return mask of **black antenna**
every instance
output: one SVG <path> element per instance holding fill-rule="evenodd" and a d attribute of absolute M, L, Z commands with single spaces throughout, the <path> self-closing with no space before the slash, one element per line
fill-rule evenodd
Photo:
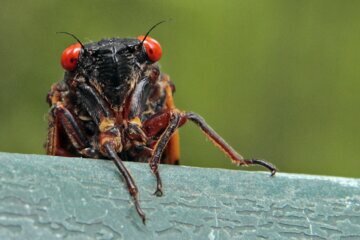
<path fill-rule="evenodd" d="M 67 32 L 56 32 L 56 34 L 64 34 L 68 35 L 72 37 L 81 45 L 82 49 L 85 49 L 84 45 L 82 43 L 74 34 Z"/>
<path fill-rule="evenodd" d="M 143 40 L 141 41 L 140 45 L 143 45 L 144 42 L 152 30 L 158 26 L 159 25 L 167 21 L 168 20 L 163 20 L 159 22 L 152 26 L 145 35 Z"/>

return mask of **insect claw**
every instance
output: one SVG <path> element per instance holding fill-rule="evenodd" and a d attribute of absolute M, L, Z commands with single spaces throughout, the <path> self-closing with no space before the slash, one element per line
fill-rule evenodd
<path fill-rule="evenodd" d="M 146 225 L 146 218 L 144 214 L 143 216 L 141 216 L 143 224 Z"/>
<path fill-rule="evenodd" d="M 274 176 L 277 170 L 276 167 L 269 163 L 263 160 L 253 159 L 249 160 L 245 160 L 245 162 L 248 164 L 255 164 L 260 165 L 268 169 L 269 171 L 270 169 L 271 175 L 269 176 Z"/>
<path fill-rule="evenodd" d="M 155 196 L 159 197 L 163 196 L 163 192 L 162 189 L 158 188 L 157 188 L 153 195 L 157 195 Z"/>
<path fill-rule="evenodd" d="M 135 199 L 135 204 L 136 210 L 138 214 L 141 218 L 144 225 L 146 224 L 146 217 L 144 212 L 143 212 L 137 199 Z"/>

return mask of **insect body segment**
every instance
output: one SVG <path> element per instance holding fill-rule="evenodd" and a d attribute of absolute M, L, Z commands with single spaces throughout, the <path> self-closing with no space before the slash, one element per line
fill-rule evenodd
<path fill-rule="evenodd" d="M 198 125 L 204 133 L 210 139 L 238 165 L 258 164 L 268 168 L 273 174 L 277 170 L 272 165 L 260 160 L 246 160 L 225 142 L 199 115 L 178 110 L 174 105 L 173 96 L 175 88 L 167 75 L 160 72 L 157 62 L 160 58 L 162 53 L 160 43 L 146 35 L 138 38 L 119 38 L 107 39 L 87 44 L 78 43 L 70 46 L 62 53 L 61 63 L 66 71 L 63 80 L 53 85 L 47 97 L 50 106 L 48 135 L 46 144 L 47 154 L 63 156 L 76 156 L 109 159 L 113 161 L 123 176 L 138 213 L 145 223 L 145 215 L 139 204 L 138 191 L 134 180 L 125 167 L 123 161 L 129 161 L 148 162 L 151 169 L 157 180 L 155 195 L 162 195 L 162 183 L 158 167 L 160 163 L 173 164 L 179 164 L 179 140 L 178 129 L 189 120 Z"/>

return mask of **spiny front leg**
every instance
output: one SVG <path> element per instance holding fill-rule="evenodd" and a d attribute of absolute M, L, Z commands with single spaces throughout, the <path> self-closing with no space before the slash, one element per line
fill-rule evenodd
<path fill-rule="evenodd" d="M 157 180 L 157 185 L 156 190 L 154 194 L 158 196 L 162 196 L 163 195 L 162 186 L 162 182 L 159 174 L 158 167 L 159 164 L 161 159 L 162 154 L 168 143 L 170 139 L 179 126 L 180 125 L 181 115 L 178 111 L 172 110 L 169 111 L 162 114 L 165 117 L 161 120 L 167 119 L 167 121 L 165 125 L 165 129 L 156 143 L 154 147 L 154 153 L 149 163 L 150 167 L 152 171 L 155 175 Z M 161 116 L 157 116 L 157 119 L 161 119 Z M 149 124 L 148 127 L 150 127 Z"/>
<path fill-rule="evenodd" d="M 88 140 L 80 127 L 75 119 L 75 117 L 61 102 L 57 102 L 50 110 L 50 118 L 49 125 L 48 136 L 46 144 L 46 150 L 48 155 L 67 156 L 72 156 L 77 155 L 70 152 L 61 145 L 62 144 L 61 138 L 65 135 L 68 139 L 69 144 L 74 148 L 78 154 L 88 157 L 93 157 L 97 156 L 97 152 L 90 144 Z"/>
<path fill-rule="evenodd" d="M 143 223 L 145 224 L 146 219 L 145 214 L 141 208 L 140 205 L 138 197 L 138 189 L 132 177 L 124 165 L 123 162 L 117 154 L 113 145 L 111 142 L 106 142 L 104 145 L 105 150 L 107 153 L 108 157 L 112 159 L 114 162 L 116 166 L 121 173 L 124 178 L 125 181 L 130 195 L 133 199 L 137 212 L 142 219 Z"/>

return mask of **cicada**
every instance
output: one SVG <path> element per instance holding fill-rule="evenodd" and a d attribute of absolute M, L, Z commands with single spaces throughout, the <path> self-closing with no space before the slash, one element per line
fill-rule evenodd
<path fill-rule="evenodd" d="M 246 159 L 239 154 L 196 113 L 183 111 L 176 108 L 173 97 L 175 87 L 169 76 L 161 72 L 158 63 L 162 55 L 162 49 L 159 43 L 148 35 L 159 23 L 151 28 L 146 34 L 135 38 L 114 38 L 83 44 L 74 34 L 66 33 L 76 39 L 76 43 L 66 48 L 61 57 L 61 64 L 65 71 L 64 79 L 52 85 L 46 101 L 50 104 L 48 134 L 46 144 L 46 150 L 48 155 L 69 156 L 78 156 L 88 158 L 108 159 L 113 161 L 123 177 L 138 213 L 145 224 L 145 215 L 139 204 L 138 189 L 133 178 L 124 165 L 123 161 L 147 162 L 156 179 L 156 189 L 155 194 L 160 197 L 163 193 L 161 177 L 159 171 L 159 164 L 179 164 L 179 138 L 178 129 L 188 121 L 195 123 L 209 139 L 237 165 L 261 165 L 269 169 L 274 176 L 276 169 L 273 165 L 262 160 L 252 159 Z"/>

